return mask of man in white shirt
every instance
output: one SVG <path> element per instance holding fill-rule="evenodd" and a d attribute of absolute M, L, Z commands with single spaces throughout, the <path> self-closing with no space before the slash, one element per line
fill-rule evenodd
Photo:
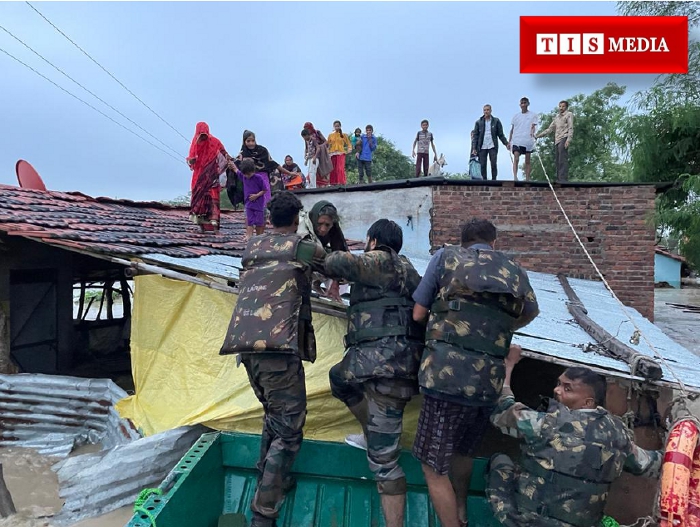
<path fill-rule="evenodd" d="M 538 115 L 528 110 L 529 104 L 529 100 L 526 96 L 520 99 L 520 107 L 521 111 L 514 116 L 512 120 L 510 133 L 508 141 L 508 149 L 512 151 L 513 155 L 513 170 L 514 180 L 518 181 L 517 175 L 520 155 L 525 154 L 525 165 L 524 167 L 525 179 L 529 181 L 531 168 L 530 159 L 535 143 L 535 133 L 538 123 Z"/>

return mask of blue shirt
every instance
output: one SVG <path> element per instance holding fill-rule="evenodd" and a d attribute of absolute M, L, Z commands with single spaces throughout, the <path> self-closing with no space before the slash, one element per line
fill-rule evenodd
<path fill-rule="evenodd" d="M 371 138 L 367 138 L 366 134 L 361 135 L 362 141 L 362 147 L 359 159 L 363 161 L 372 161 L 372 155 L 373 151 L 377 148 L 377 138 L 373 134 Z"/>
<path fill-rule="evenodd" d="M 426 308 L 430 309 L 438 294 L 440 287 L 440 277 L 444 270 L 444 249 L 440 248 L 432 257 L 421 280 L 412 297 L 416 303 Z M 482 243 L 476 243 L 469 246 L 469 248 L 484 250 L 494 250 L 490 245 Z"/>

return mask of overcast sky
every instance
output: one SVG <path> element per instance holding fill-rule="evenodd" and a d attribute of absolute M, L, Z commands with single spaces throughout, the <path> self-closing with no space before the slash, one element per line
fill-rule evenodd
<path fill-rule="evenodd" d="M 279 163 L 289 153 L 301 164 L 304 144 L 299 134 L 304 121 L 311 121 L 327 135 L 335 119 L 340 119 L 346 132 L 368 124 L 408 155 L 422 119 L 429 118 L 438 153 L 444 153 L 451 173 L 467 170 L 469 133 L 486 102 L 493 106 L 493 114 L 503 121 L 507 134 L 520 97 L 528 96 L 534 112 L 549 112 L 562 99 L 596 90 L 611 81 L 628 86 L 629 95 L 652 84 L 654 75 L 523 75 L 519 73 L 519 17 L 526 15 L 616 15 L 615 2 L 360 2 L 266 3 L 248 2 L 87 2 L 34 4 L 43 14 L 188 139 L 184 139 L 151 113 L 23 2 L 0 2 L 0 24 L 85 86 L 177 152 L 180 160 L 167 156 L 62 91 L 0 52 L 1 94 L 0 183 L 17 185 L 13 167 L 19 158 L 32 162 L 49 189 L 140 200 L 170 199 L 188 193 L 191 174 L 183 162 L 197 121 L 205 120 L 230 153 L 239 152 L 243 129 L 251 129 Z M 57 72 L 1 29 L 0 47 L 159 146 L 164 147 Z M 499 149 L 499 178 L 512 179 L 507 152 Z"/>

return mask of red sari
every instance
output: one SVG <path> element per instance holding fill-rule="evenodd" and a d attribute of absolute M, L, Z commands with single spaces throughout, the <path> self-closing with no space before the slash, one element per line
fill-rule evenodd
<path fill-rule="evenodd" d="M 190 217 L 193 222 L 201 226 L 204 231 L 218 230 L 220 222 L 220 192 L 219 175 L 225 168 L 225 162 L 227 158 L 227 154 L 221 142 L 209 133 L 209 126 L 204 122 L 199 122 L 196 126 L 195 134 L 191 144 L 187 161 L 193 172 L 191 183 L 191 202 Z M 201 134 L 206 134 L 206 140 L 197 141 Z"/>

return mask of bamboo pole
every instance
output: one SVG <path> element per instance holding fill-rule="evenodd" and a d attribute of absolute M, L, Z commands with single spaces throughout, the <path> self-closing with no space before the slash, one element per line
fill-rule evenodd
<path fill-rule="evenodd" d="M 642 354 L 629 347 L 592 320 L 588 315 L 585 307 L 569 283 L 565 275 L 559 273 L 558 278 L 569 300 L 567 304 L 568 310 L 580 326 L 603 347 L 609 352 L 609 356 L 625 362 L 630 365 L 633 374 L 639 374 L 649 380 L 659 380 L 664 376 L 661 366 L 652 358 Z"/>

